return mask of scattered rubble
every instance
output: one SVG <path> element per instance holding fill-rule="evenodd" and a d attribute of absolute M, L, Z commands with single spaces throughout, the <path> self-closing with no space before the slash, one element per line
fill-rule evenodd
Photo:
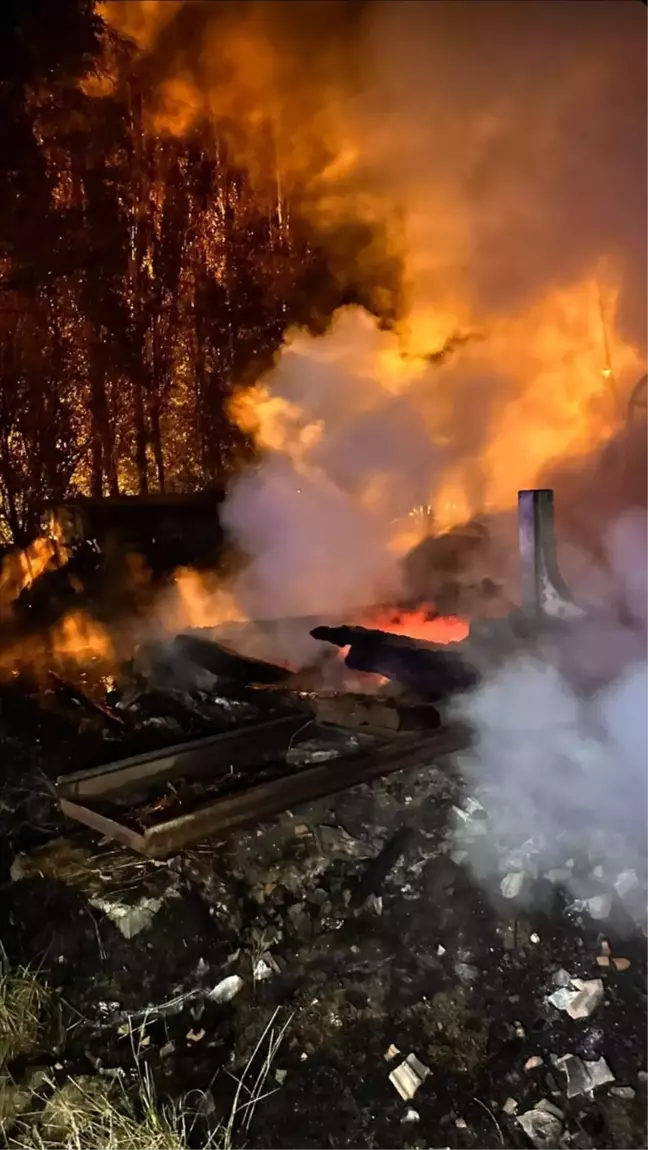
<path fill-rule="evenodd" d="M 412 1098 L 430 1073 L 430 1069 L 421 1062 L 414 1053 L 410 1053 L 401 1064 L 390 1073 L 389 1078 L 404 1101 L 408 1101 Z"/>
<path fill-rule="evenodd" d="M 161 864 L 64 822 L 51 794 L 53 779 L 92 762 L 103 766 L 131 754 L 163 754 L 165 740 L 212 738 L 216 713 L 219 730 L 280 717 L 284 683 L 268 683 L 255 697 L 240 680 L 227 707 L 229 686 L 212 674 L 213 699 L 180 690 L 145 690 L 118 712 L 124 725 L 75 704 L 103 733 L 86 734 L 82 758 L 76 732 L 64 762 L 49 734 L 38 748 L 4 742 L 9 782 L 0 782 L 0 817 L 7 882 L 0 905 L 0 935 L 10 967 L 33 963 L 60 998 L 60 1017 L 35 1033 L 10 1066 L 17 1082 L 1 1085 L 15 1109 L 31 1097 L 30 1076 L 45 1067 L 57 1090 L 72 1078 L 131 1083 L 146 1067 L 166 1099 L 191 1091 L 205 1098 L 200 1120 L 227 1126 L 238 1082 L 250 1065 L 249 1090 L 268 1062 L 267 1077 L 243 1136 L 247 1146 L 291 1145 L 297 1130 L 306 1145 L 491 1146 L 621 1147 L 645 1142 L 645 940 L 628 907 L 642 896 L 641 869 L 568 845 L 494 834 L 489 813 L 505 800 L 494 790 L 467 795 L 456 761 L 412 756 L 405 766 L 326 795 L 301 800 L 232 833 L 191 844 Z M 314 766 L 335 772 L 343 756 L 385 746 L 392 732 L 375 735 L 366 724 L 322 737 L 315 721 L 303 714 L 284 761 L 294 778 Z M 265 1055 L 283 1033 L 280 1063 Z M 418 736 L 398 730 L 399 747 Z M 162 721 L 141 731 L 141 716 Z M 256 1047 L 266 1026 L 264 1054 Z"/>
<path fill-rule="evenodd" d="M 559 1145 L 563 1129 L 562 1114 L 553 1108 L 549 1109 L 544 1099 L 545 1105 L 538 1104 L 532 1109 L 520 1115 L 517 1120 L 534 1147 L 541 1148 L 553 1148 Z"/>

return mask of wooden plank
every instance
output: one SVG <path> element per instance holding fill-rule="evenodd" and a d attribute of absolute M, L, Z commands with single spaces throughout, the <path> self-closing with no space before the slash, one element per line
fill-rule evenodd
<path fill-rule="evenodd" d="M 90 808 L 61 797 L 59 803 L 62 813 L 67 817 L 83 824 L 101 835 L 118 842 L 130 849 L 141 854 L 147 854 L 147 845 L 142 835 L 133 829 Z"/>
<path fill-rule="evenodd" d="M 218 769 L 225 770 L 234 764 L 237 768 L 264 762 L 285 750 L 291 739 L 307 722 L 303 715 L 292 715 L 186 743 L 124 759 L 87 771 L 76 772 L 58 779 L 56 787 L 58 797 L 70 800 L 108 799 L 152 784 L 160 779 L 172 779 L 180 777 L 196 777 L 207 772 L 216 774 Z"/>
<path fill-rule="evenodd" d="M 152 827 L 141 833 L 80 803 L 75 803 L 63 795 L 60 800 L 62 810 L 70 817 L 148 857 L 164 858 L 206 838 L 227 837 L 235 830 L 272 816 L 297 805 L 347 789 L 361 782 L 405 768 L 433 763 L 468 746 L 471 734 L 464 726 L 445 727 L 430 735 L 401 735 L 385 745 L 311 767 L 305 767 L 268 782 L 249 787 L 246 791 L 226 798 L 217 799 L 193 811 Z"/>
<path fill-rule="evenodd" d="M 144 833 L 145 853 L 151 858 L 163 858 L 204 838 L 226 836 L 235 830 L 306 802 L 336 793 L 378 776 L 385 775 L 407 767 L 433 763 L 446 756 L 467 748 L 470 743 L 470 733 L 466 727 L 454 726 L 445 728 L 427 738 L 402 736 L 395 743 L 364 753 L 328 762 L 252 787 L 237 795 L 222 799 L 185 815 L 147 829 Z"/>

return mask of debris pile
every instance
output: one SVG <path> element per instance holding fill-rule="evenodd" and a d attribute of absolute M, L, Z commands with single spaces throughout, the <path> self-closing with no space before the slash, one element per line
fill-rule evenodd
<path fill-rule="evenodd" d="M 50 677 L 46 690 L 18 676 L 0 689 L 3 897 L 0 901 L 0 1128 L 7 1144 L 170 1146 L 305 1146 L 563 1147 L 567 1150 L 646 1145 L 646 950 L 644 873 L 592 826 L 590 851 L 501 828 L 507 797 L 494 785 L 467 789 L 457 753 L 467 746 L 471 733 L 445 723 L 443 705 L 412 689 L 358 696 L 313 691 L 283 669 L 248 659 L 196 633 L 138 651 L 117 683 L 95 674 Z M 416 651 L 417 646 L 352 634 L 365 650 Z M 75 1113 L 75 1143 L 66 1126 Z"/>

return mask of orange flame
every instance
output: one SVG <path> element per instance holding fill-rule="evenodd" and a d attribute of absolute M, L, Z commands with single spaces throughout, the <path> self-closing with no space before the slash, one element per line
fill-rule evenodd
<path fill-rule="evenodd" d="M 52 570 L 66 562 L 68 557 L 65 547 L 54 539 L 38 537 L 23 550 L 8 554 L 0 569 L 0 603 L 3 609 L 14 600 L 37 579 L 48 570 Z"/>

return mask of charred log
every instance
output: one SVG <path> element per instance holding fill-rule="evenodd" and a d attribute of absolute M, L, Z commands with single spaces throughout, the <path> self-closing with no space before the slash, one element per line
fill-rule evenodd
<path fill-rule="evenodd" d="M 291 676 L 292 672 L 286 668 L 242 655 L 219 644 L 199 634 L 184 633 L 175 638 L 174 645 L 180 656 L 204 668 L 220 678 L 242 684 L 272 684 L 286 682 Z"/>
<path fill-rule="evenodd" d="M 456 691 L 469 689 L 478 682 L 478 672 L 470 661 L 464 644 L 453 644 L 449 647 L 419 642 L 404 636 L 353 626 L 330 627 L 322 626 L 314 629 L 311 633 L 314 638 L 331 643 L 341 648 L 350 647 L 344 662 L 350 669 L 378 674 L 394 680 L 431 702 L 435 702 Z"/>

